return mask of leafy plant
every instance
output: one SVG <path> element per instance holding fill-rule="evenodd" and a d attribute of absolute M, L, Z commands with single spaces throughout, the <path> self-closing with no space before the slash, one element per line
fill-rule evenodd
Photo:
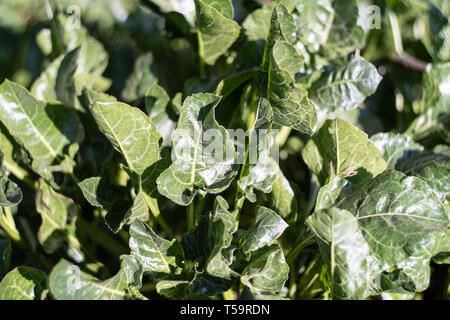
<path fill-rule="evenodd" d="M 0 37 L 6 44 L 0 50 L 0 299 L 401 299 L 448 299 L 450 252 L 450 137 L 450 82 L 449 7 L 446 1 L 376 0 L 252 0 L 104 1 L 82 0 L 46 1 L 42 7 L 30 0 L 0 2 Z"/>

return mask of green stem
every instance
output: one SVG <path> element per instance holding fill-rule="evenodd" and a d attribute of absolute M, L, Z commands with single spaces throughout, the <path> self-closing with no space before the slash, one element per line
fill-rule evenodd
<path fill-rule="evenodd" d="M 289 251 L 288 255 L 286 256 L 286 260 L 289 265 L 291 265 L 294 263 L 295 259 L 302 250 L 306 247 L 314 243 L 315 239 L 314 235 L 311 234 L 305 238 L 299 241 L 299 242 L 293 249 Z"/>
<path fill-rule="evenodd" d="M 276 142 L 280 148 L 285 144 L 292 130 L 292 128 L 284 126 L 280 131 L 276 139 Z"/>
<path fill-rule="evenodd" d="M 165 220 L 160 213 L 160 211 L 158 205 L 157 200 L 153 198 L 151 198 L 146 194 L 144 192 L 144 196 L 147 203 L 153 216 L 167 235 L 170 239 L 174 238 L 174 234 L 173 232 Z"/>
<path fill-rule="evenodd" d="M 199 63 L 199 68 L 200 76 L 203 77 L 205 76 L 205 72 L 204 57 L 204 53 L 203 42 L 201 38 L 200 32 L 197 32 L 198 45 Z"/>
<path fill-rule="evenodd" d="M 96 228 L 89 222 L 85 220 L 80 216 L 77 221 L 78 221 L 79 225 L 83 230 L 88 232 L 93 239 L 94 237 L 98 244 L 115 256 L 119 256 L 123 254 L 128 252 L 128 248 L 123 245 L 123 244 L 112 238 L 107 235 L 100 230 Z"/>
<path fill-rule="evenodd" d="M 23 241 L 18 230 L 17 229 L 15 224 L 14 219 L 10 210 L 9 207 L 3 207 L 3 212 L 0 216 L 0 226 L 11 240 L 18 243 L 23 243 Z"/>
<path fill-rule="evenodd" d="M 194 204 L 194 200 L 192 200 L 191 205 L 190 203 L 187 207 L 187 229 L 188 231 L 195 227 L 196 225 L 195 209 Z"/>

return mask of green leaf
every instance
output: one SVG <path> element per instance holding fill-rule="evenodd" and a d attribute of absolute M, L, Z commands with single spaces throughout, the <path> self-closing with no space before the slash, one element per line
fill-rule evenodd
<path fill-rule="evenodd" d="M 106 185 L 104 181 L 101 177 L 92 177 L 82 181 L 78 185 L 87 201 L 93 206 L 102 208 L 108 212 L 105 217 L 105 221 L 108 227 L 116 234 L 126 223 L 130 223 L 134 214 L 136 217 L 137 206 L 144 204 L 135 201 L 134 204 L 128 199 L 125 188 L 113 185 Z M 137 215 L 141 214 L 142 210 L 139 210 Z M 136 211 L 133 213 L 133 209 Z"/>
<path fill-rule="evenodd" d="M 25 88 L 6 79 L 0 87 L 0 119 L 8 130 L 27 150 L 31 155 L 35 163 L 40 166 L 47 166 L 52 164 L 63 156 L 64 148 L 74 143 L 80 143 L 84 138 L 84 132 L 81 124 L 75 111 L 67 108 L 61 105 L 53 104 L 46 104 L 37 100 L 32 96 L 28 92 Z"/>
<path fill-rule="evenodd" d="M 171 136 L 176 126 L 176 121 L 177 117 L 170 102 L 170 98 L 164 89 L 155 83 L 145 94 L 145 107 L 151 121 L 155 126 L 158 131 L 163 138 L 163 146 L 169 146 Z"/>
<path fill-rule="evenodd" d="M 146 93 L 152 86 L 156 84 L 158 79 L 157 76 L 156 67 L 152 53 L 148 53 L 138 57 L 135 62 L 134 68 L 131 74 L 126 81 L 125 87 L 122 92 L 122 96 L 125 100 L 130 102 L 138 99 L 144 97 Z"/>
<path fill-rule="evenodd" d="M 6 275 L 9 270 L 10 270 L 11 260 L 11 244 L 9 240 L 6 240 L 0 239 L 0 279 L 2 279 L 4 275 Z"/>
<path fill-rule="evenodd" d="M 387 168 L 387 164 L 374 144 L 368 139 L 367 134 L 345 121 L 338 119 L 326 121 L 315 137 L 310 140 L 302 151 L 302 156 L 305 162 L 312 171 L 323 181 L 332 174 L 345 178 L 350 177 L 352 182 L 357 183 L 369 178 L 373 177 L 382 172 Z"/>
<path fill-rule="evenodd" d="M 243 166 L 244 167 L 238 184 L 239 188 L 243 191 L 247 199 L 253 202 L 256 202 L 256 196 L 253 191 L 253 188 L 266 193 L 270 193 L 277 174 L 280 170 L 275 160 L 271 157 L 271 153 L 275 138 L 272 133 L 273 113 L 271 105 L 265 98 L 259 100 L 255 117 L 255 122 L 253 127 L 249 134 L 249 142 L 248 153 Z"/>
<path fill-rule="evenodd" d="M 17 184 L 12 181 L 8 178 L 8 173 L 3 166 L 3 154 L 0 150 L 0 188 L 1 186 L 0 193 L 0 207 L 4 206 L 7 207 L 15 206 L 21 202 L 23 197 L 21 189 L 17 185 Z"/>
<path fill-rule="evenodd" d="M 296 10 L 298 14 L 296 18 L 298 34 L 303 44 L 305 44 L 310 51 L 317 52 L 321 46 L 327 41 L 335 15 L 331 0 L 303 0 L 297 1 Z"/>
<path fill-rule="evenodd" d="M 160 237 L 146 224 L 136 219 L 130 226 L 130 238 L 129 245 L 131 250 L 131 254 L 141 261 L 141 263 L 145 272 L 172 273 L 172 268 L 176 268 L 176 257 L 170 253 L 172 247 L 174 247 L 177 240 L 173 239 L 171 242 Z"/>
<path fill-rule="evenodd" d="M 30 90 L 33 96 L 42 101 L 60 101 L 69 107 L 73 107 L 82 111 L 81 105 L 78 98 L 84 87 L 91 89 L 96 85 L 105 69 L 107 65 L 108 56 L 102 45 L 93 39 L 90 38 L 80 46 L 58 57 L 47 67 L 33 84 Z"/>
<path fill-rule="evenodd" d="M 105 99 L 104 95 L 98 94 L 92 91 L 86 91 L 90 101 L 90 110 L 101 131 L 108 139 L 115 149 L 121 153 L 130 169 L 140 174 L 159 160 L 159 141 L 161 137 L 147 116 L 139 109 L 126 104 Z"/>
<path fill-rule="evenodd" d="M 249 229 L 240 235 L 240 242 L 246 252 L 252 252 L 269 245 L 282 235 L 284 231 L 288 226 L 279 215 L 270 209 L 259 206 L 256 212 L 256 221 Z"/>
<path fill-rule="evenodd" d="M 199 47 L 200 57 L 206 64 L 213 65 L 218 58 L 226 52 L 237 39 L 240 33 L 240 26 L 233 20 L 233 7 L 230 0 L 195 0 L 196 14 L 196 23 L 198 30 Z"/>
<path fill-rule="evenodd" d="M 328 34 L 326 42 L 323 46 L 325 49 L 327 56 L 332 58 L 345 55 L 364 45 L 365 36 L 364 31 L 358 24 L 359 13 L 358 10 L 358 0 L 333 0 L 332 4 L 334 12 L 334 16 L 332 21 L 328 20 L 329 31 L 325 30 Z"/>
<path fill-rule="evenodd" d="M 250 289 L 253 294 L 261 295 L 266 294 L 275 294 L 280 292 L 288 278 L 289 272 L 289 267 L 286 262 L 283 253 L 278 244 L 272 244 L 274 245 L 264 247 L 253 253 L 249 263 L 242 272 L 241 282 Z"/>
<path fill-rule="evenodd" d="M 424 290 L 429 282 L 429 263 L 431 257 L 442 250 L 441 235 L 448 225 L 448 218 L 443 207 L 432 190 L 421 180 L 414 177 L 408 177 L 398 171 L 387 171 L 354 188 L 349 188 L 344 182 L 335 180 L 323 188 L 320 204 L 315 213 L 307 219 L 307 225 L 315 233 L 321 249 L 322 255 L 330 267 L 332 295 L 337 298 L 360 299 L 384 290 L 404 290 L 404 284 L 396 282 L 395 286 L 391 283 L 393 274 L 389 273 L 393 267 L 401 277 L 408 276 L 414 283 L 412 290 Z M 391 278 L 388 284 L 382 281 Z M 330 198 L 323 197 L 330 194 Z"/>
<path fill-rule="evenodd" d="M 224 285 L 228 286 L 229 282 L 238 276 L 230 267 L 231 262 L 226 256 L 226 251 L 230 246 L 232 242 L 233 236 L 237 228 L 235 214 L 228 212 L 229 206 L 225 199 L 220 196 L 217 196 L 214 203 L 214 207 L 213 211 L 206 215 L 199 221 L 199 225 L 182 236 L 181 242 L 187 259 L 192 261 L 197 260 L 206 272 L 202 275 L 198 274 L 194 282 L 193 286 L 200 286 L 200 283 L 212 281 L 219 281 Z"/>
<path fill-rule="evenodd" d="M 415 177 L 408 177 L 400 172 L 388 170 L 354 189 L 348 191 L 340 195 L 336 205 L 338 208 L 348 210 L 356 216 L 366 238 L 370 246 L 376 255 L 391 265 L 401 261 L 409 256 L 411 248 L 430 232 L 441 232 L 445 230 L 448 224 L 448 217 L 441 203 L 431 188 L 423 181 Z"/>
<path fill-rule="evenodd" d="M 406 174 L 406 175 L 415 176 L 426 182 L 433 190 L 436 194 L 439 200 L 443 202 L 447 208 L 449 208 L 450 180 L 450 156 L 444 154 L 429 152 L 431 151 L 423 151 L 423 152 L 415 154 L 399 163 L 396 169 Z"/>
<path fill-rule="evenodd" d="M 219 82 L 217 86 L 215 94 L 222 97 L 223 100 L 238 88 L 252 78 L 252 77 L 254 73 L 254 69 L 250 69 L 250 70 L 245 71 L 234 74 L 226 78 Z"/>
<path fill-rule="evenodd" d="M 270 27 L 270 23 L 273 11 L 277 3 L 274 1 L 258 9 L 254 10 L 251 14 L 250 13 L 242 24 L 242 25 L 249 40 L 252 41 L 263 39 L 264 40 L 268 38 Z"/>
<path fill-rule="evenodd" d="M 121 256 L 121 269 L 116 275 L 106 280 L 101 281 L 81 271 L 78 266 L 74 265 L 63 259 L 53 268 L 49 278 L 49 285 L 51 294 L 55 299 L 62 300 L 125 300 L 139 298 L 138 289 L 141 287 L 143 270 L 141 264 L 135 257 L 129 256 Z"/>
<path fill-rule="evenodd" d="M 0 284 L 0 300 L 41 300 L 47 288 L 47 277 L 43 271 L 29 267 L 24 266 L 22 267 L 17 267 L 5 276 Z"/>
<path fill-rule="evenodd" d="M 311 99 L 317 107 L 327 112 L 333 112 L 337 110 L 350 110 L 358 108 L 359 104 L 375 92 L 382 78 L 378 73 L 377 70 L 371 63 L 360 57 L 353 57 L 347 64 L 331 71 L 323 74 L 321 78 L 313 84 L 309 92 Z"/>
<path fill-rule="evenodd" d="M 212 94 L 196 94 L 187 98 L 183 105 L 177 127 L 177 131 L 172 138 L 173 151 L 172 152 L 173 164 L 158 177 L 157 183 L 159 192 L 173 201 L 181 205 L 188 205 L 199 191 L 210 193 L 219 193 L 226 189 L 230 184 L 237 172 L 235 164 L 234 147 L 226 130 L 216 122 L 214 110 L 221 98 Z M 208 140 L 204 133 L 212 128 L 214 137 L 213 141 Z"/>
<path fill-rule="evenodd" d="M 195 11 L 195 7 L 194 0 L 146 0 L 149 2 L 158 6 L 161 11 L 165 13 L 172 12 L 177 12 L 183 15 L 190 23 L 194 23 Z"/>
<path fill-rule="evenodd" d="M 274 122 L 279 125 L 288 126 L 303 133 L 311 135 L 315 129 L 317 119 L 314 107 L 308 98 L 308 92 L 295 82 L 295 74 L 300 71 L 303 66 L 304 58 L 293 45 L 284 41 L 278 41 L 273 44 L 269 61 L 267 92 L 268 99 L 273 108 L 274 116 Z"/>
<path fill-rule="evenodd" d="M 161 280 L 163 281 L 159 281 L 156 285 L 156 289 L 158 293 L 158 294 L 162 295 L 170 299 L 184 299 L 190 283 L 189 281 L 177 280 Z"/>
<path fill-rule="evenodd" d="M 295 216 L 297 212 L 298 206 L 296 195 L 291 185 L 288 180 L 284 175 L 283 172 L 279 169 L 276 174 L 275 179 L 272 185 L 272 191 L 269 196 L 271 206 L 283 219 L 287 220 Z"/>
<path fill-rule="evenodd" d="M 81 209 L 75 204 L 73 200 L 55 192 L 51 186 L 41 180 L 38 191 L 36 195 L 36 210 L 41 216 L 42 222 L 39 230 L 38 237 L 39 241 L 42 245 L 45 251 L 50 254 L 55 252 L 60 247 L 64 241 L 68 241 L 69 245 L 80 251 L 80 245 L 75 234 L 75 223 Z"/>
<path fill-rule="evenodd" d="M 370 139 L 372 142 L 378 149 L 387 163 L 389 169 L 394 169 L 398 163 L 416 153 L 423 151 L 423 147 L 420 145 L 414 142 L 410 136 L 398 134 L 390 133 L 380 133 L 371 137 Z"/>
<path fill-rule="evenodd" d="M 336 208 L 330 208 L 317 211 L 307 219 L 307 225 L 312 230 L 316 237 L 323 257 L 330 267 L 330 281 L 331 297 L 341 299 L 363 299 L 373 293 L 373 279 L 377 270 L 376 260 L 371 255 L 370 248 L 358 223 L 358 219 L 349 211 Z"/>

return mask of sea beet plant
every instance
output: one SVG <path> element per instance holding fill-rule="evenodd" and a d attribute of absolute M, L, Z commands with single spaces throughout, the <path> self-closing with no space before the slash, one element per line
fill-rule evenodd
<path fill-rule="evenodd" d="M 0 299 L 439 299 L 447 299 L 450 287 L 450 204 L 450 10 L 448 0 L 285 0 L 271 1 L 243 0 L 114 0 L 12 1 L 0 0 Z"/>

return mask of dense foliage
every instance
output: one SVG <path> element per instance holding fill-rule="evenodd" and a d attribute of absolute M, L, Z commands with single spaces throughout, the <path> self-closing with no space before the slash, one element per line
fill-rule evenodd
<path fill-rule="evenodd" d="M 0 0 L 0 299 L 448 299 L 450 287 L 450 202 L 450 5 L 446 0 L 292 0 L 267 1 L 245 0 L 64 0 L 60 1 Z M 199 138 L 214 128 L 220 149 L 234 151 L 219 159 L 211 149 L 213 143 Z M 238 143 L 228 129 L 247 131 L 247 143 Z M 268 133 L 262 141 L 255 139 L 262 130 Z M 277 148 L 280 161 L 272 157 Z"/>

